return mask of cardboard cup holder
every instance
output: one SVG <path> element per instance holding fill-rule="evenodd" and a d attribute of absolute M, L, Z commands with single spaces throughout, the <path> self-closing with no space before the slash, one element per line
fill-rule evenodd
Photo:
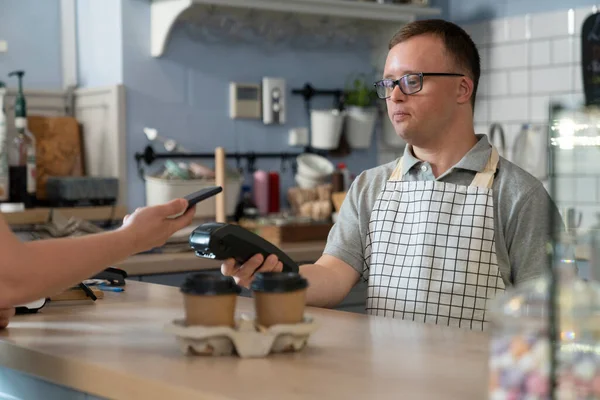
<path fill-rule="evenodd" d="M 237 355 L 242 358 L 257 357 L 265 357 L 271 353 L 294 352 L 301 351 L 307 344 L 308 339 L 312 333 L 316 331 L 317 325 L 312 317 L 305 315 L 302 322 L 294 324 L 279 324 L 266 327 L 258 325 L 255 318 L 247 315 L 243 315 L 235 321 L 235 327 L 223 326 L 216 326 L 194 325 L 187 326 L 184 319 L 177 319 L 165 325 L 165 331 L 176 336 L 181 350 L 186 355 L 219 356 Z"/>

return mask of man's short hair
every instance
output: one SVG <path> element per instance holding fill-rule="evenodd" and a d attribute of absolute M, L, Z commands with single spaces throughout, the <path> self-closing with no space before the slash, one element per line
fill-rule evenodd
<path fill-rule="evenodd" d="M 471 103 L 474 109 L 477 89 L 481 71 L 479 53 L 475 44 L 469 35 L 459 26 L 451 22 L 440 19 L 417 20 L 403 26 L 392 38 L 389 43 L 389 50 L 398 44 L 416 36 L 427 35 L 432 35 L 441 39 L 447 51 L 453 59 L 458 68 L 462 68 L 473 81 L 474 85 L 471 99 Z M 454 71 L 422 71 L 425 72 L 456 72 Z"/>

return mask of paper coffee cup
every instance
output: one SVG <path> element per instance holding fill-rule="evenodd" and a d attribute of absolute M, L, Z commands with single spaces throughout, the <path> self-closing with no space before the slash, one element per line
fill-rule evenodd
<path fill-rule="evenodd" d="M 237 297 L 241 292 L 241 288 L 235 284 L 234 278 L 219 275 L 203 273 L 198 273 L 188 277 L 182 285 L 180 289 L 184 296 L 185 319 L 186 325 L 223 326 L 235 327 L 235 309 Z"/>
<path fill-rule="evenodd" d="M 303 322 L 306 297 L 306 292 L 308 285 L 308 281 L 297 273 L 268 272 L 256 274 L 250 288 L 252 290 L 255 301 L 255 307 L 257 322 L 260 325 L 266 327 L 279 324 L 294 324 Z"/>

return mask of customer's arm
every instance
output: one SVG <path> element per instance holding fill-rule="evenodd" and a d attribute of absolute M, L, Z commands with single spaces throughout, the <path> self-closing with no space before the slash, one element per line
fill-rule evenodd
<path fill-rule="evenodd" d="M 14 316 L 15 311 L 14 308 L 7 308 L 3 309 L 0 309 L 0 329 L 2 329 L 8 326 L 9 321 L 12 316 Z"/>
<path fill-rule="evenodd" d="M 109 266 L 134 254 L 164 244 L 172 234 L 190 224 L 194 213 L 193 209 L 178 218 L 167 218 L 182 212 L 188 204 L 185 200 L 179 199 L 160 206 L 140 208 L 130 216 L 126 217 L 123 226 L 115 231 L 72 238 L 53 239 L 27 242 L 21 242 L 12 232 L 2 217 L 0 217 L 0 291 L 0 309 L 7 308 L 52 295 L 91 276 Z"/>

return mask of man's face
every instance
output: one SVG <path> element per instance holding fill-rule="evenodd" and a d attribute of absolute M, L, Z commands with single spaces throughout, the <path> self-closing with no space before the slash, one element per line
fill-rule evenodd
<path fill-rule="evenodd" d="M 443 130 L 451 121 L 457 106 L 457 99 L 461 77 L 431 76 L 424 76 L 422 90 L 414 94 L 408 95 L 403 94 L 399 87 L 395 87 L 391 96 L 386 101 L 389 116 L 397 134 L 401 136 L 407 143 L 418 146 L 424 146 L 443 134 Z M 447 53 L 441 39 L 431 35 L 421 35 L 409 39 L 396 45 L 389 51 L 384 70 L 384 78 L 398 79 L 409 73 L 429 72 L 460 73 L 454 65 Z"/>

